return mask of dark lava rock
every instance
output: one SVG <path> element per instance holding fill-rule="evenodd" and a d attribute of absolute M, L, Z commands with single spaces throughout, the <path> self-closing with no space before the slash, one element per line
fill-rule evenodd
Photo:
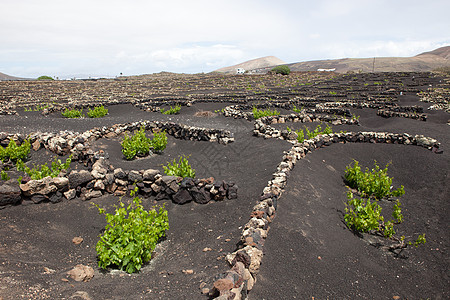
<path fill-rule="evenodd" d="M 21 191 L 19 186 L 16 180 L 9 180 L 4 183 L 5 184 L 0 185 L 0 206 L 2 206 L 10 204 L 16 204 L 20 202 L 21 198 Z"/>
<path fill-rule="evenodd" d="M 236 185 L 232 185 L 234 186 L 229 186 L 227 193 L 227 198 L 230 199 L 236 199 L 237 197 L 238 186 Z"/>
<path fill-rule="evenodd" d="M 188 177 L 187 177 L 183 178 L 183 179 L 180 184 L 180 187 L 183 188 L 189 189 L 195 186 L 195 183 L 193 179 Z"/>
<path fill-rule="evenodd" d="M 51 201 L 49 202 L 56 203 L 61 202 L 63 199 L 63 194 L 61 192 L 57 191 L 56 193 L 51 196 L 50 196 L 49 200 Z"/>
<path fill-rule="evenodd" d="M 93 177 L 90 172 L 89 172 L 85 170 L 81 170 L 79 171 L 73 171 L 69 174 L 68 178 L 69 180 L 69 184 L 70 188 L 75 188 L 88 182 L 92 180 L 94 178 Z"/>
<path fill-rule="evenodd" d="M 180 189 L 179 189 L 177 193 L 175 193 L 172 197 L 173 202 L 177 204 L 183 204 L 189 202 L 193 200 L 192 197 L 188 191 L 187 189 L 182 188 Z"/>
<path fill-rule="evenodd" d="M 210 194 L 208 191 L 206 191 L 205 187 L 200 188 L 202 189 L 198 189 L 195 187 L 193 188 L 191 188 L 190 192 L 195 202 L 200 204 L 204 204 L 208 203 L 211 199 Z"/>

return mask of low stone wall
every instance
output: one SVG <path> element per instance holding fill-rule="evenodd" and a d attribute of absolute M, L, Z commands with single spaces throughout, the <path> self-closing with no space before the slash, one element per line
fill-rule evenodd
<path fill-rule="evenodd" d="M 315 108 L 307 108 L 303 111 L 308 114 L 325 114 L 340 115 L 348 117 L 349 117 L 353 116 L 348 108 L 336 107 L 323 107 L 317 104 Z"/>
<path fill-rule="evenodd" d="M 238 96 L 222 95 L 218 96 L 214 96 L 209 94 L 201 95 L 196 94 L 195 97 L 201 97 L 201 99 L 192 99 L 189 97 L 179 97 L 177 98 L 171 97 L 171 99 L 161 98 L 162 99 L 156 98 L 141 100 L 139 100 L 134 103 L 135 106 L 145 111 L 158 112 L 160 111 L 161 107 L 168 106 L 173 106 L 177 105 L 190 107 L 191 106 L 198 103 L 202 103 L 206 102 L 211 103 L 223 103 L 225 102 L 230 103 L 234 103 L 238 104 L 247 103 L 246 95 Z M 238 98 L 240 99 L 233 99 Z"/>
<path fill-rule="evenodd" d="M 399 117 L 415 119 L 422 121 L 426 121 L 427 119 L 427 115 L 423 113 L 419 113 L 414 111 L 409 111 L 403 112 L 394 110 L 390 108 L 386 109 L 380 109 L 377 111 L 377 115 L 386 118 L 395 117 Z"/>
<path fill-rule="evenodd" d="M 17 115 L 17 111 L 6 109 L 4 109 L 0 108 L 0 115 Z"/>
<path fill-rule="evenodd" d="M 364 100 L 360 101 L 348 100 L 344 100 L 346 101 L 328 102 L 328 101 L 321 103 L 317 104 L 316 107 L 333 108 L 342 108 L 347 107 L 359 109 L 367 108 L 376 109 L 384 108 L 389 107 L 396 105 L 397 104 L 391 103 L 387 103 L 384 101 L 374 101 L 376 100 L 368 101 Z"/>
<path fill-rule="evenodd" d="M 100 161 L 105 162 L 109 155 L 102 150 L 94 152 L 90 147 L 91 142 L 100 138 L 106 138 L 137 130 L 142 126 L 147 130 L 165 130 L 168 134 L 180 139 L 216 142 L 223 144 L 227 144 L 234 141 L 232 133 L 228 131 L 185 126 L 171 122 L 142 121 L 131 123 L 114 125 L 110 127 L 95 128 L 80 134 L 76 132 L 64 131 L 57 133 L 44 133 L 38 132 L 27 135 L 0 133 L 0 145 L 7 146 L 11 139 L 21 144 L 25 139 L 29 139 L 35 152 L 43 147 L 59 155 L 72 155 L 72 160 L 84 164 L 89 170 L 94 168 L 94 171 L 73 171 L 69 174 L 62 173 L 59 177 L 25 182 L 19 187 L 15 180 L 3 183 L 0 187 L 0 205 L 15 204 L 21 202 L 24 197 L 35 203 L 44 201 L 59 202 L 64 198 L 71 199 L 77 196 L 87 200 L 94 197 L 98 197 L 105 193 L 125 194 L 135 181 L 142 192 L 148 196 L 152 195 L 161 199 L 165 197 L 179 204 L 194 201 L 205 204 L 211 200 L 235 199 L 237 191 L 237 185 L 232 182 L 216 182 L 212 179 L 198 180 L 183 182 L 180 178 L 153 174 L 161 180 L 151 182 L 147 179 L 143 181 L 145 171 L 118 171 L 110 166 L 102 164 L 101 171 L 95 171 Z M 13 164 L 2 164 L 2 167 L 14 168 Z M 75 183 L 71 182 L 74 177 Z M 177 189 L 178 184 L 181 188 Z M 152 170 L 153 173 L 158 171 Z"/>
<path fill-rule="evenodd" d="M 382 132 L 350 132 L 346 133 L 335 133 L 327 135 L 319 135 L 313 139 L 298 143 L 293 142 L 292 148 L 286 152 L 268 184 L 263 190 L 262 195 L 250 214 L 250 219 L 243 227 L 239 249 L 225 257 L 232 268 L 228 271 L 218 275 L 210 291 L 210 296 L 222 300 L 235 300 L 246 299 L 248 293 L 253 288 L 263 257 L 263 246 L 268 233 L 270 224 L 276 215 L 277 204 L 286 186 L 289 175 L 298 161 L 314 150 L 337 143 L 361 142 L 368 143 L 386 143 L 422 146 L 434 152 L 439 152 L 440 143 L 435 139 L 419 135 L 413 136 L 405 133 L 401 134 Z"/>
<path fill-rule="evenodd" d="M 269 125 L 272 124 L 277 124 L 291 122 L 299 122 L 303 123 L 310 122 L 328 122 L 334 125 L 348 124 L 351 125 L 359 125 L 359 119 L 337 118 L 335 116 L 312 114 L 290 114 L 292 115 L 278 116 L 273 116 L 261 118 L 254 122 L 254 126 L 253 135 L 268 138 L 277 138 L 285 140 L 296 140 L 297 136 L 296 132 L 290 132 L 286 129 L 282 130 L 277 129 Z"/>
<path fill-rule="evenodd" d="M 266 124 L 272 124 L 290 122 L 312 122 L 316 121 L 335 122 L 335 125 L 344 124 L 359 124 L 359 120 L 355 119 L 342 117 L 337 117 L 341 115 L 346 116 L 351 116 L 349 109 L 339 108 L 322 108 L 309 108 L 304 110 L 300 113 L 294 113 L 287 115 L 270 116 L 259 119 L 255 121 L 262 120 Z M 254 119 L 252 112 L 242 111 L 252 109 L 253 106 L 249 105 L 235 105 L 224 108 L 222 112 L 225 117 L 232 117 L 236 119 L 245 119 L 250 121 Z M 292 104 L 287 103 L 281 108 L 292 109 Z M 275 104 L 269 107 L 279 107 Z M 331 113 L 334 115 L 328 115 L 324 113 Z M 261 109 L 261 107 L 257 106 L 256 107 Z M 263 110 L 266 107 L 262 107 Z"/>
<path fill-rule="evenodd" d="M 132 132 L 144 126 L 146 130 L 165 130 L 168 134 L 173 136 L 178 139 L 217 142 L 221 144 L 227 144 L 234 141 L 233 135 L 230 131 L 214 129 L 209 129 L 190 126 L 179 124 L 172 122 L 144 121 L 122 124 L 116 124 L 110 127 L 95 128 L 82 133 L 67 131 L 62 131 L 58 133 L 46 133 L 38 132 L 27 135 L 19 134 L 8 134 L 0 131 L 0 145 L 8 145 L 10 138 L 21 143 L 25 139 L 29 139 L 35 150 L 43 147 L 59 155 L 63 155 L 71 153 L 74 155 L 74 159 L 78 159 L 88 148 L 89 143 L 100 138 L 117 136 L 127 132 Z"/>
<path fill-rule="evenodd" d="M 234 182 L 216 181 L 212 178 L 202 179 L 183 178 L 175 176 L 164 176 L 157 170 L 151 169 L 136 171 L 137 170 L 126 171 L 120 168 L 113 168 L 105 157 L 99 157 L 89 170 L 73 170 L 69 173 L 62 172 L 55 178 L 49 177 L 39 180 L 23 180 L 19 186 L 16 180 L 9 180 L 0 186 L 0 206 L 46 202 L 56 203 L 65 200 L 71 200 L 77 197 L 84 201 L 100 197 L 105 194 L 113 194 L 117 196 L 122 196 L 133 190 L 135 184 L 139 189 L 139 193 L 145 196 L 154 196 L 156 200 L 170 199 L 177 204 L 183 204 L 193 201 L 200 204 L 205 204 L 213 200 L 218 201 L 237 198 L 238 187 Z"/>

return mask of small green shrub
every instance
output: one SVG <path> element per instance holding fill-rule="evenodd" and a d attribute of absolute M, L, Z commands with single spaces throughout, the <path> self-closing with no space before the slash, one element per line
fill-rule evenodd
<path fill-rule="evenodd" d="M 171 105 L 170 109 L 166 110 L 165 111 L 162 107 L 160 110 L 162 114 L 170 115 L 174 114 L 178 114 L 180 112 L 181 108 L 181 106 L 179 105 L 174 106 L 176 107 L 172 107 Z"/>
<path fill-rule="evenodd" d="M 0 160 L 4 162 L 8 160 L 15 162 L 19 160 L 25 160 L 27 157 L 30 151 L 31 145 L 29 140 L 25 140 L 19 147 L 14 140 L 10 139 L 9 145 L 5 148 L 4 149 L 1 145 L 0 148 Z"/>
<path fill-rule="evenodd" d="M 392 180 L 387 174 L 389 164 L 388 163 L 384 169 L 380 169 L 375 160 L 374 167 L 370 172 L 368 168 L 366 168 L 365 172 L 362 171 L 358 161 L 354 160 L 353 166 L 350 165 L 346 167 L 345 180 L 350 187 L 358 190 L 364 196 L 368 197 L 373 196 L 377 199 L 402 196 L 405 192 L 403 186 L 391 192 L 392 186 Z"/>
<path fill-rule="evenodd" d="M 305 131 L 308 138 L 308 139 L 312 139 L 317 136 L 321 134 L 330 134 L 333 132 L 331 127 L 330 127 L 328 123 L 323 131 L 322 130 L 320 123 L 319 125 L 317 125 L 315 129 L 311 131 L 305 126 Z"/>
<path fill-rule="evenodd" d="M 43 75 L 44 76 L 40 76 L 36 79 L 39 80 L 55 80 L 53 78 L 49 76 Z"/>
<path fill-rule="evenodd" d="M 24 110 L 25 112 L 38 111 L 44 111 L 42 110 L 50 108 L 50 104 L 46 103 L 48 104 L 42 105 L 36 105 L 34 108 L 30 107 L 25 107 Z"/>
<path fill-rule="evenodd" d="M 103 104 L 102 106 L 94 107 L 94 109 L 90 109 L 89 107 L 89 111 L 87 113 L 88 117 L 91 118 L 100 118 L 106 116 L 108 113 L 108 109 L 104 108 Z"/>
<path fill-rule="evenodd" d="M 351 192 L 348 192 L 347 196 L 348 200 L 346 204 L 344 219 L 348 227 L 353 230 L 359 232 L 371 232 L 376 234 L 380 234 L 387 238 L 390 238 L 401 242 L 399 244 L 394 246 L 393 249 L 404 248 L 408 245 L 413 245 L 416 247 L 426 242 L 425 234 L 419 235 L 416 241 L 410 241 L 406 244 L 404 235 L 399 239 L 394 237 L 395 234 L 394 225 L 403 221 L 403 217 L 401 213 L 400 204 L 399 200 L 394 207 L 392 215 L 395 220 L 384 221 L 384 217 L 381 215 L 382 207 L 378 204 L 376 198 L 372 203 L 370 199 L 363 199 L 355 198 Z"/>
<path fill-rule="evenodd" d="M 350 229 L 359 232 L 368 232 L 380 235 L 390 239 L 398 241 L 398 243 L 389 247 L 390 250 L 402 249 L 410 245 L 416 246 L 426 243 L 425 234 L 419 235 L 416 241 L 406 243 L 404 235 L 399 239 L 395 237 L 394 225 L 403 222 L 403 217 L 401 209 L 401 204 L 398 199 L 393 207 L 392 214 L 393 219 L 385 222 L 381 212 L 382 209 L 377 200 L 388 195 L 377 198 L 375 197 L 372 203 L 370 196 L 375 195 L 364 192 L 361 193 L 362 197 L 366 197 L 366 199 L 358 198 L 354 197 L 352 192 L 348 192 L 344 218 L 345 222 Z M 371 174 L 366 168 L 366 174 L 371 175 L 366 178 L 365 183 L 369 183 L 377 180 L 370 176 L 379 177 L 387 177 L 387 165 L 384 170 L 380 170 L 375 161 L 375 166 Z M 345 173 L 362 173 L 356 159 L 353 167 L 347 166 L 348 170 Z M 395 192 L 399 195 L 404 195 L 403 186 Z M 362 175 L 356 175 L 352 174 L 351 176 L 362 177 Z M 387 180 L 383 179 L 382 182 L 392 182 Z"/>
<path fill-rule="evenodd" d="M 144 156 L 149 154 L 150 150 L 151 143 L 151 139 L 147 138 L 145 134 L 145 128 L 146 127 L 142 126 L 139 131 L 135 131 L 134 135 L 130 137 L 126 134 L 121 144 L 122 146 L 122 152 L 127 160 L 131 160 L 136 156 Z"/>
<path fill-rule="evenodd" d="M 178 163 L 174 157 L 173 161 L 170 163 L 169 161 L 167 166 L 163 166 L 164 171 L 166 175 L 171 176 L 186 177 L 195 178 L 195 169 L 193 169 L 190 165 L 188 161 L 188 157 L 182 156 L 181 157 L 180 155 Z"/>
<path fill-rule="evenodd" d="M 309 130 L 305 125 L 305 130 L 309 140 L 315 137 L 320 134 L 330 134 L 333 132 L 331 127 L 330 127 L 328 123 L 326 127 L 322 132 L 321 126 L 319 124 L 313 131 L 309 131 Z M 299 143 L 303 143 L 305 139 L 305 135 L 304 130 L 300 129 L 301 130 L 295 130 L 295 132 L 297 135 L 297 140 Z M 288 126 L 287 129 L 290 133 L 292 131 Z"/>
<path fill-rule="evenodd" d="M 305 139 L 304 132 L 304 131 L 300 129 L 301 130 L 297 130 L 295 131 L 297 134 L 297 140 L 299 143 L 303 143 Z"/>
<path fill-rule="evenodd" d="M 383 237 L 389 238 L 393 237 L 393 236 L 395 233 L 394 227 L 394 223 L 391 221 L 387 221 L 384 225 L 384 227 L 382 233 L 385 236 Z"/>
<path fill-rule="evenodd" d="M 142 207 L 141 200 L 137 195 L 127 207 L 121 200 L 116 208 L 113 214 L 108 213 L 102 208 L 95 204 L 99 211 L 99 213 L 104 215 L 107 223 L 105 230 L 101 235 L 96 247 L 98 258 L 98 264 L 100 268 L 105 269 L 110 266 L 114 266 L 131 274 L 140 270 L 143 264 L 147 263 L 151 259 L 151 255 L 160 239 L 165 236 L 166 232 L 169 228 L 168 213 L 164 206 L 147 211 Z M 138 189 L 136 189 L 130 195 L 134 196 Z"/>
<path fill-rule="evenodd" d="M 156 131 L 156 129 L 153 133 L 153 138 L 151 141 L 151 146 L 152 146 L 154 150 L 159 152 L 164 150 L 166 147 L 168 142 L 166 132 L 164 131 Z"/>
<path fill-rule="evenodd" d="M 381 214 L 382 208 L 375 199 L 372 203 L 370 199 L 362 199 L 354 197 L 352 193 L 348 192 L 347 196 L 348 200 L 346 204 L 344 219 L 348 227 L 359 232 L 364 232 L 377 231 L 385 237 L 390 238 L 395 234 L 394 225 L 394 221 L 390 221 L 384 222 L 384 218 Z M 395 218 L 394 212 L 393 217 Z"/>
<path fill-rule="evenodd" d="M 292 110 L 297 113 L 301 113 L 301 112 L 303 109 L 303 107 L 299 109 L 300 108 L 298 108 L 294 105 Z"/>
<path fill-rule="evenodd" d="M 410 242 L 408 243 L 411 245 L 415 245 L 413 246 L 417 247 L 421 244 L 425 244 L 426 242 L 425 233 L 423 234 L 418 236 L 417 240 L 414 243 Z"/>
<path fill-rule="evenodd" d="M 10 180 L 10 178 L 6 171 L 4 170 L 3 169 L 0 173 L 1 180 L 5 181 Z"/>
<path fill-rule="evenodd" d="M 47 104 L 43 105 L 36 105 L 36 108 L 35 106 L 34 111 L 44 111 L 42 110 L 50 108 L 50 104 Z"/>
<path fill-rule="evenodd" d="M 328 123 L 327 123 L 325 128 L 322 132 L 322 134 L 331 134 L 333 132 L 331 127 L 330 127 Z"/>
<path fill-rule="evenodd" d="M 51 167 L 48 167 L 46 163 L 40 166 L 35 166 L 31 169 L 22 162 L 22 160 L 18 160 L 16 165 L 18 171 L 24 172 L 34 180 L 42 179 L 48 176 L 57 177 L 62 170 L 67 170 L 70 166 L 72 156 L 68 157 L 65 163 L 62 163 L 60 159 L 56 159 L 51 163 Z"/>
<path fill-rule="evenodd" d="M 383 217 L 381 213 L 382 208 L 381 208 L 376 201 L 372 202 L 368 199 L 355 198 L 352 193 L 349 192 L 347 195 L 348 200 L 346 204 L 345 210 L 346 214 L 345 213 L 344 219 L 348 227 L 359 232 L 368 232 L 372 230 L 378 230 L 380 226 L 380 221 L 383 221 Z"/>
<path fill-rule="evenodd" d="M 254 119 L 258 119 L 264 117 L 271 116 L 275 116 L 280 115 L 280 112 L 275 109 L 273 110 L 269 109 L 262 110 L 255 107 L 253 107 L 252 110 L 253 115 Z"/>
<path fill-rule="evenodd" d="M 82 110 L 83 109 L 79 110 L 75 109 L 71 109 L 65 108 L 67 109 L 63 112 L 62 113 L 63 116 L 67 118 L 79 118 L 84 117 Z"/>
<path fill-rule="evenodd" d="M 282 65 L 274 67 L 271 71 L 272 72 L 276 74 L 289 75 L 291 71 L 289 67 L 285 65 Z"/>
<path fill-rule="evenodd" d="M 145 134 L 145 127 L 142 125 L 139 131 L 135 131 L 134 135 L 130 137 L 127 134 L 122 141 L 122 152 L 127 160 L 132 160 L 136 156 L 147 156 L 150 152 L 150 148 L 158 152 L 162 151 L 166 148 L 167 144 L 167 136 L 165 131 L 154 131 L 153 135 L 154 135 L 153 139 L 147 138 Z"/>
<path fill-rule="evenodd" d="M 401 212 L 401 204 L 399 200 L 397 200 L 396 203 L 393 208 L 393 212 L 392 215 L 396 222 L 398 224 L 403 222 L 403 216 Z"/>
<path fill-rule="evenodd" d="M 321 133 L 321 125 L 317 125 L 317 126 L 314 130 L 310 131 L 305 125 L 305 131 L 308 138 L 308 139 L 312 139 L 317 136 Z"/>

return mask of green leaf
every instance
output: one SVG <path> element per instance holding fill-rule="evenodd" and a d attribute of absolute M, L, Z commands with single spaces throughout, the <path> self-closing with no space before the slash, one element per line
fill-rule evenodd
<path fill-rule="evenodd" d="M 144 210 L 139 197 L 135 197 L 132 204 L 126 206 L 121 200 L 114 214 L 107 213 L 96 205 L 100 213 L 104 214 L 107 221 L 107 225 L 97 244 L 96 249 L 99 261 L 99 267 L 105 268 L 111 265 L 116 265 L 119 269 L 124 270 L 129 273 L 139 271 L 143 264 L 149 261 L 151 257 L 151 253 L 154 249 L 160 237 L 164 236 L 169 227 L 167 210 L 162 205 L 157 212 L 156 208 L 149 211 Z"/>

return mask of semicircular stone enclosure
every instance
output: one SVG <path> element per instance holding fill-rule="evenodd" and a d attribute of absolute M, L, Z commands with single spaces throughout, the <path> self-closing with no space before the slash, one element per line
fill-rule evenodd
<path fill-rule="evenodd" d="M 202 240 L 205 247 L 199 252 L 207 255 L 212 250 L 210 245 L 217 245 L 219 257 L 192 258 L 192 264 L 179 272 L 168 271 L 172 265 L 158 262 L 163 269 L 155 271 L 151 264 L 136 275 L 158 286 L 143 290 L 145 299 L 252 299 L 252 289 L 258 285 L 258 275 L 267 254 L 264 246 L 271 233 L 269 229 L 277 219 L 277 209 L 283 202 L 283 195 L 292 172 L 300 160 L 307 159 L 309 154 L 334 145 L 358 143 L 400 145 L 404 147 L 418 147 L 442 159 L 443 167 L 448 169 L 448 154 L 444 151 L 448 144 L 449 78 L 431 73 L 368 73 L 336 74 L 332 72 L 294 72 L 287 76 L 277 75 L 159 74 L 111 79 L 60 81 L 0 81 L 0 141 L 1 149 L 0 213 L 6 221 L 10 212 L 36 205 L 50 205 L 61 207 L 68 203 L 88 203 L 100 199 L 125 197 L 137 186 L 139 195 L 154 204 L 167 202 L 170 221 L 180 214 L 198 222 L 208 218 L 211 233 L 226 227 L 231 238 L 209 237 L 200 230 L 178 247 L 200 247 L 194 240 Z M 8 286 L 0 292 L 6 295 L 31 297 L 40 271 L 30 271 L 28 277 L 11 263 L 0 267 L 0 273 L 8 275 Z M 149 140 L 162 131 L 168 140 L 162 151 L 152 144 L 146 154 L 127 159 L 123 154 L 122 141 L 140 130 Z M 184 177 L 167 174 L 162 166 L 177 159 L 186 156 L 196 170 L 196 177 Z M 59 284 L 44 284 L 42 295 L 72 297 L 78 293 L 76 289 L 67 289 Z M 83 290 L 94 299 L 101 297 L 97 289 L 106 276 L 97 270 L 95 277 Z M 69 158 L 68 164 L 42 178 L 34 178 L 30 170 L 44 164 L 52 170 L 51 160 L 57 167 Z M 97 118 L 88 117 L 87 112 L 101 106 L 109 110 L 107 115 Z M 183 229 L 172 225 L 168 231 L 172 241 L 183 234 Z M 0 253 L 7 261 L 12 254 L 12 246 L 6 242 Z M 82 118 L 68 118 L 62 114 L 69 110 L 81 111 Z M 8 152 L 17 153 L 28 146 L 30 152 L 19 159 Z M 444 295 L 445 286 L 433 285 L 436 295 Z M 120 281 L 133 287 L 144 289 L 143 284 Z M 3 229 L 5 234 L 13 241 L 14 230 Z M 49 270 L 53 280 L 64 271 Z M 107 298 L 121 292 L 111 289 Z M 168 276 L 178 284 L 162 281 Z M 151 273 L 153 277 L 164 277 L 157 280 L 145 277 Z M 108 283 L 113 283 L 116 277 L 108 278 Z M 439 247 L 446 249 L 448 241 Z M 258 296 L 265 288 L 259 287 Z M 406 298 L 419 296 L 411 293 Z"/>

